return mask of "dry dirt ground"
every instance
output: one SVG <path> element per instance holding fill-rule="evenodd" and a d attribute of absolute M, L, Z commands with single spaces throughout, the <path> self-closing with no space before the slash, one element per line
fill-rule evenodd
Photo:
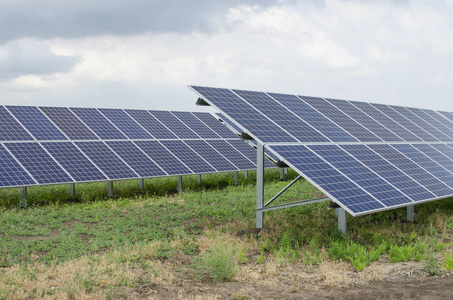
<path fill-rule="evenodd" d="M 391 263 L 388 258 L 383 258 L 361 272 L 357 272 L 350 264 L 335 262 L 323 262 L 319 265 L 309 266 L 302 264 L 295 264 L 284 267 L 280 267 L 277 262 L 267 261 L 263 264 L 243 265 L 232 282 L 216 284 L 208 281 L 202 282 L 189 279 L 188 274 L 183 271 L 178 273 L 177 269 L 183 270 L 184 258 L 180 257 L 163 263 L 173 270 L 171 279 L 152 286 L 143 286 L 134 289 L 124 290 L 122 297 L 142 299 L 453 299 L 453 272 L 442 270 L 440 276 L 431 276 L 426 273 L 424 262 Z"/>

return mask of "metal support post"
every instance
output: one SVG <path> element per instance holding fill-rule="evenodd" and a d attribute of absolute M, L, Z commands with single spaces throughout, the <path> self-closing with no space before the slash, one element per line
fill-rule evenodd
<path fill-rule="evenodd" d="M 280 180 L 283 181 L 284 179 L 284 168 L 280 168 Z"/>
<path fill-rule="evenodd" d="M 287 175 L 288 175 L 288 168 L 284 168 L 284 174 Z"/>
<path fill-rule="evenodd" d="M 257 160 L 256 185 L 257 189 L 256 204 L 257 211 L 256 212 L 256 228 L 263 228 L 263 214 L 264 214 L 262 210 L 264 202 L 264 145 L 257 142 Z"/>
<path fill-rule="evenodd" d="M 247 179 L 248 177 L 248 171 L 246 171 L 248 170 L 244 171 L 244 178 Z"/>
<path fill-rule="evenodd" d="M 139 181 L 139 188 L 140 190 L 144 190 L 144 178 L 140 178 Z"/>
<path fill-rule="evenodd" d="M 178 191 L 181 192 L 182 190 L 182 177 L 180 174 L 178 177 Z"/>
<path fill-rule="evenodd" d="M 108 196 L 109 198 L 113 198 L 113 181 L 109 181 L 108 184 Z"/>
<path fill-rule="evenodd" d="M 410 222 L 414 221 L 414 205 L 410 205 L 412 206 L 407 206 L 407 221 L 412 221 Z"/>
<path fill-rule="evenodd" d="M 70 185 L 70 195 L 71 197 L 75 196 L 75 184 L 73 183 L 71 184 Z"/>
<path fill-rule="evenodd" d="M 200 185 L 201 183 L 201 174 L 198 174 L 197 177 L 197 181 Z"/>
<path fill-rule="evenodd" d="M 346 219 L 346 211 L 342 208 L 337 208 L 336 211 L 336 213 L 338 217 L 338 230 L 340 230 L 344 236 L 345 234 L 346 236 L 346 230 L 347 226 Z"/>
<path fill-rule="evenodd" d="M 238 184 L 238 171 L 235 171 L 234 174 L 234 186 L 237 186 Z"/>
<path fill-rule="evenodd" d="M 23 187 L 22 190 L 22 207 L 24 208 L 26 207 L 27 195 L 27 187 Z"/>

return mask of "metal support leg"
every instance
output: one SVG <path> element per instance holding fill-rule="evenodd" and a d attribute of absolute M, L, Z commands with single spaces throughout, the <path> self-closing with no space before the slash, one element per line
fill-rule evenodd
<path fill-rule="evenodd" d="M 109 181 L 108 184 L 108 196 L 109 198 L 113 198 L 113 181 Z"/>
<path fill-rule="evenodd" d="M 26 207 L 27 193 L 27 187 L 23 187 L 22 190 L 22 206 L 23 208 Z"/>
<path fill-rule="evenodd" d="M 288 168 L 284 168 L 284 174 L 287 175 L 288 175 Z"/>
<path fill-rule="evenodd" d="M 197 181 L 200 185 L 201 183 L 201 174 L 198 174 L 197 177 Z"/>
<path fill-rule="evenodd" d="M 280 168 L 280 180 L 283 181 L 284 179 L 284 168 Z"/>
<path fill-rule="evenodd" d="M 182 176 L 180 176 L 182 175 L 178 176 L 178 191 L 181 192 L 182 190 Z"/>
<path fill-rule="evenodd" d="M 338 218 L 338 230 L 340 230 L 344 236 L 345 234 L 346 236 L 346 230 L 347 226 L 346 219 L 346 211 L 342 208 L 337 208 L 336 211 Z"/>
<path fill-rule="evenodd" d="M 410 205 L 412 206 L 407 206 L 407 221 L 414 221 L 414 205 Z"/>
<path fill-rule="evenodd" d="M 248 171 L 244 171 L 244 178 L 247 179 L 248 177 Z"/>
<path fill-rule="evenodd" d="M 140 186 L 139 187 L 140 190 L 144 190 L 144 179 L 142 178 L 140 178 L 139 181 Z"/>
<path fill-rule="evenodd" d="M 238 184 L 238 173 L 236 170 L 234 173 L 234 186 L 237 186 Z"/>
<path fill-rule="evenodd" d="M 257 210 L 256 213 L 256 228 L 263 228 L 263 211 L 260 210 L 263 208 L 264 200 L 264 145 L 257 142 L 257 167 L 256 184 L 257 188 L 256 205 Z"/>
<path fill-rule="evenodd" d="M 75 184 L 74 183 L 70 185 L 70 195 L 71 197 L 75 196 Z"/>

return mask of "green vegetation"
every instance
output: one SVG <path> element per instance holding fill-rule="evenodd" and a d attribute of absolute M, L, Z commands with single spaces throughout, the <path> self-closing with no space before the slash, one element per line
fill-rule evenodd
<path fill-rule="evenodd" d="M 233 186 L 233 173 L 203 175 L 201 184 L 197 183 L 196 176 L 184 176 L 184 192 L 178 194 L 176 178 L 146 179 L 144 190 L 140 192 L 138 180 L 114 182 L 115 199 L 107 199 L 107 182 L 76 185 L 76 196 L 69 197 L 69 186 L 63 185 L 28 188 L 28 208 L 20 208 L 21 189 L 0 189 L 0 299 L 52 296 L 75 299 L 88 293 L 100 293 L 109 298 L 119 298 L 118 290 L 153 284 L 158 285 L 183 275 L 201 282 L 221 282 L 231 280 L 240 274 L 242 268 L 259 267 L 274 263 L 278 269 L 297 263 L 312 265 L 341 261 L 351 264 L 359 272 L 384 257 L 392 262 L 423 261 L 429 274 L 438 275 L 444 269 L 453 270 L 453 256 L 449 235 L 453 228 L 453 204 L 450 198 L 416 206 L 415 222 L 407 222 L 405 208 L 354 218 L 348 216 L 348 235 L 343 237 L 338 230 L 334 211 L 327 210 L 327 202 L 267 212 L 264 219 L 265 229 L 261 231 L 255 230 L 255 172 L 249 172 L 249 178 L 239 177 L 239 186 Z M 277 204 L 292 201 L 322 197 L 321 193 L 307 181 L 300 180 L 277 200 Z M 269 199 L 298 175 L 291 169 L 285 181 L 279 181 L 279 170 L 267 170 L 265 178 L 265 198 Z M 59 283 L 60 289 L 50 289 L 55 278 L 65 278 L 68 284 Z M 246 296 L 236 295 L 238 299 Z"/>

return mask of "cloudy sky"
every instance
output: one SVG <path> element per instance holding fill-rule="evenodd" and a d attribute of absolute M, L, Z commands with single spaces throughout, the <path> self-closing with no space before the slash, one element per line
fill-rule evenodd
<path fill-rule="evenodd" d="M 195 94 L 187 88 L 187 84 L 277 92 L 403 105 L 453 111 L 453 0 L 415 1 L 269 0 L 227 0 L 219 1 L 197 0 L 77 0 L 0 0 L 0 104 L 107 107 L 182 110 L 197 110 Z"/>

